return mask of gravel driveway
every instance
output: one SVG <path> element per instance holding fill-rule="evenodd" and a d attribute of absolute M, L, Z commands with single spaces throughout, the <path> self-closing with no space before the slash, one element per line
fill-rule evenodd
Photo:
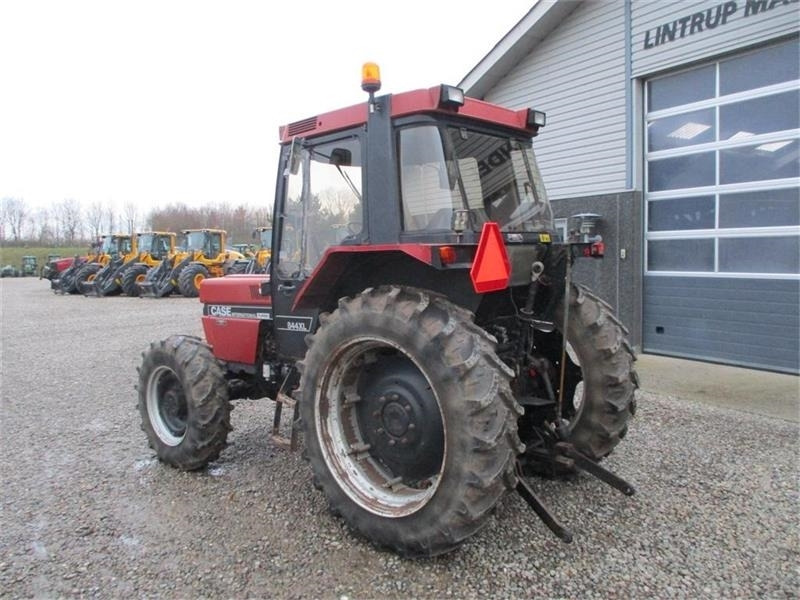
<path fill-rule="evenodd" d="M 554 538 L 517 495 L 507 496 L 484 530 L 455 552 L 437 559 L 412 561 L 373 548 L 327 512 L 325 498 L 311 486 L 310 470 L 298 455 L 276 448 L 266 435 L 273 411 L 269 401 L 236 401 L 230 447 L 204 472 L 185 474 L 159 464 L 147 446 L 135 406 L 136 368 L 148 343 L 175 333 L 201 334 L 199 302 L 191 299 L 90 298 L 52 295 L 47 281 L 5 278 L 0 285 L 2 305 L 2 382 L 0 486 L 0 597 L 320 597 L 324 598 L 607 597 L 797 597 L 800 584 L 798 569 L 798 426 L 782 421 L 699 405 L 664 395 L 640 393 L 638 413 L 630 432 L 607 465 L 637 485 L 638 494 L 630 499 L 586 476 L 564 482 L 533 481 L 542 498 L 577 535 L 569 546 Z"/>

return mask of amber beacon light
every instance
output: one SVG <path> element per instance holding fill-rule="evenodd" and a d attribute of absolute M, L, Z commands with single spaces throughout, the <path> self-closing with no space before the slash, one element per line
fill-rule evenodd
<path fill-rule="evenodd" d="M 373 94 L 381 89 L 380 68 L 376 63 L 368 62 L 363 64 L 362 69 L 362 77 L 361 86 L 363 90 L 371 94 Z"/>

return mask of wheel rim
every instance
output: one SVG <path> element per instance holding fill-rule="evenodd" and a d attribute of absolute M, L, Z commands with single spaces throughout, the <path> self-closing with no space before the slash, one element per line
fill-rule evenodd
<path fill-rule="evenodd" d="M 151 373 L 147 386 L 147 408 L 149 419 L 157 436 L 167 446 L 178 446 L 186 436 L 186 423 L 188 408 L 183 388 L 177 375 L 172 369 L 166 366 L 159 366 Z"/>
<path fill-rule="evenodd" d="M 445 426 L 436 392 L 417 362 L 388 340 L 370 337 L 351 340 L 336 351 L 322 377 L 317 391 L 316 430 L 323 458 L 338 485 L 357 505 L 374 514 L 395 518 L 410 515 L 425 506 L 434 495 L 441 480 L 446 457 Z"/>
<path fill-rule="evenodd" d="M 571 430 L 579 419 L 583 410 L 585 389 L 583 379 L 583 373 L 580 359 L 571 343 L 567 342 L 566 371 L 564 397 L 564 403 L 562 407 L 562 417 L 568 420 L 567 429 Z"/>
<path fill-rule="evenodd" d="M 144 273 L 139 273 L 135 278 L 135 283 L 139 283 L 144 282 L 146 278 L 146 274 Z"/>
<path fill-rule="evenodd" d="M 202 273 L 199 273 L 195 275 L 193 280 L 194 286 L 198 291 L 199 289 L 201 284 L 205 277 Z"/>

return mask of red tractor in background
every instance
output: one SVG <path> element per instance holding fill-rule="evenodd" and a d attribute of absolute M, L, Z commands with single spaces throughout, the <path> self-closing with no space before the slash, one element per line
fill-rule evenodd
<path fill-rule="evenodd" d="M 325 494 L 334 513 L 371 541 L 406 556 L 430 556 L 449 551 L 478 530 L 506 491 L 517 489 L 552 531 L 567 542 L 572 534 L 541 504 L 527 478 L 532 474 L 558 475 L 584 470 L 629 495 L 634 489 L 598 464 L 624 437 L 635 406 L 634 354 L 611 307 L 583 287 L 571 283 L 571 267 L 577 256 L 602 256 L 600 238 L 558 239 L 530 140 L 545 124 L 545 114 L 527 109 L 515 111 L 466 97 L 460 89 L 448 85 L 376 98 L 380 83 L 376 65 L 366 64 L 362 84 L 370 101 L 282 126 L 270 273 L 205 280 L 200 290 L 206 341 L 179 335 L 150 345 L 138 374 L 139 409 L 149 442 L 163 462 L 184 470 L 199 469 L 220 456 L 230 431 L 231 399 L 269 397 L 275 401 L 274 439 L 294 449 L 301 429 L 314 483 Z M 290 437 L 280 437 L 283 408 L 293 411 Z"/>

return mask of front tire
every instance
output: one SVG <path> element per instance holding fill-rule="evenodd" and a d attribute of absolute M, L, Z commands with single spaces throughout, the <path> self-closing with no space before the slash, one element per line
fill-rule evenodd
<path fill-rule="evenodd" d="M 610 306 L 583 286 L 573 286 L 570 295 L 570 308 L 567 337 L 572 352 L 567 361 L 564 414 L 569 441 L 582 453 L 596 461 L 610 454 L 627 433 L 628 424 L 636 409 L 635 392 L 638 386 L 638 378 L 633 367 L 635 356 L 626 336 L 628 332 L 614 314 Z M 556 324 L 563 324 L 563 301 L 556 312 Z"/>
<path fill-rule="evenodd" d="M 217 458 L 225 447 L 230 425 L 230 413 L 232 409 L 223 372 L 207 345 L 198 339 L 184 336 L 171 336 L 165 340 L 151 345 L 148 351 L 144 353 L 138 381 L 138 407 L 142 421 L 142 428 L 160 460 L 174 467 L 188 471 L 199 469 Z"/>
<path fill-rule="evenodd" d="M 84 283 L 92 282 L 97 275 L 97 273 L 104 267 L 98 263 L 89 263 L 79 268 L 72 283 L 72 287 L 67 290 L 70 294 L 77 294 L 82 292 Z"/>
<path fill-rule="evenodd" d="M 195 297 L 199 296 L 199 291 L 202 281 L 209 277 L 209 272 L 203 264 L 190 263 L 181 270 L 178 279 L 178 286 L 182 295 L 186 297 Z"/>
<path fill-rule="evenodd" d="M 316 482 L 326 494 L 332 511 L 341 515 L 351 528 L 374 542 L 406 556 L 431 556 L 447 552 L 480 529 L 503 494 L 516 485 L 515 458 L 523 449 L 517 434 L 517 418 L 522 411 L 510 393 L 509 381 L 513 373 L 495 356 L 492 338 L 472 323 L 471 314 L 442 298 L 417 289 L 386 286 L 340 300 L 337 311 L 320 317 L 319 331 L 308 339 L 309 349 L 303 363 L 301 411 L 307 452 Z"/>
<path fill-rule="evenodd" d="M 123 273 L 121 279 L 121 283 L 122 291 L 128 296 L 133 297 L 137 297 L 141 295 L 141 289 L 138 284 L 145 281 L 148 271 L 148 267 L 144 265 L 136 264 L 126 269 Z"/>

